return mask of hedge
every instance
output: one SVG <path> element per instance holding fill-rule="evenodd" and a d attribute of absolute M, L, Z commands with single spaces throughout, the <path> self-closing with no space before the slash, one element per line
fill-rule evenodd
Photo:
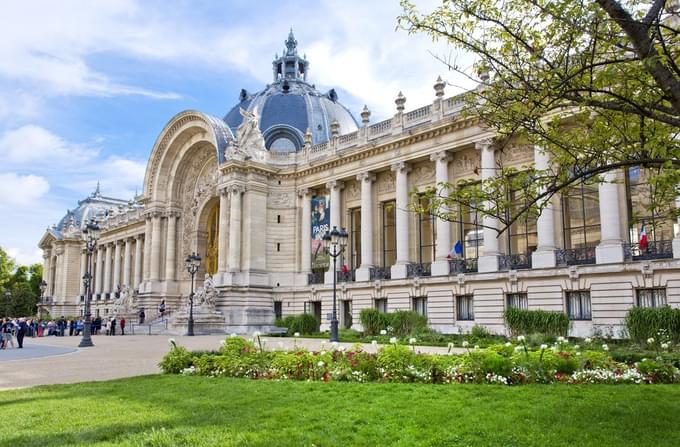
<path fill-rule="evenodd" d="M 504 314 L 505 322 L 513 335 L 520 335 L 539 334 L 557 336 L 566 336 L 571 322 L 565 313 L 540 310 L 525 310 L 512 308 L 506 310 Z"/>
<path fill-rule="evenodd" d="M 676 343 L 680 341 L 680 309 L 675 309 L 667 306 L 656 308 L 645 308 L 637 307 L 630 309 L 625 318 L 625 324 L 629 334 L 630 339 L 639 343 L 644 343 L 649 338 L 657 338 L 666 337 Z"/>

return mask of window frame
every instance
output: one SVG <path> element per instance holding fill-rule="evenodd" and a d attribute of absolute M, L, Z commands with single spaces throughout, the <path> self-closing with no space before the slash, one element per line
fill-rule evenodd
<path fill-rule="evenodd" d="M 411 310 L 423 316 L 428 317 L 428 299 L 427 295 L 422 295 L 418 296 L 411 296 Z"/>
<path fill-rule="evenodd" d="M 565 302 L 567 313 L 569 320 L 574 321 L 592 321 L 592 302 L 590 292 L 590 290 L 570 290 L 565 292 Z M 579 315 L 572 315 L 573 308 L 571 303 L 573 294 L 578 294 L 579 306 Z M 585 316 L 583 309 L 587 306 L 583 306 L 585 294 L 587 294 L 587 299 L 588 301 L 587 308 L 589 312 Z"/>
<path fill-rule="evenodd" d="M 560 200 L 562 211 L 562 225 L 564 249 L 587 248 L 597 247 L 601 239 L 601 217 L 599 214 L 599 191 L 596 185 L 591 185 L 583 181 L 576 186 L 569 189 L 562 195 Z M 586 188 L 595 186 L 595 196 L 597 199 L 598 208 L 597 212 L 599 221 L 595 224 L 587 225 L 586 200 Z M 577 188 L 577 193 L 581 203 L 579 214 L 583 224 L 572 226 L 568 216 L 569 212 L 572 208 L 569 205 L 570 198 L 573 198 L 573 194 Z M 571 236 L 571 232 L 575 230 L 582 230 L 584 245 L 583 247 L 574 247 Z M 597 240 L 591 243 L 592 238 L 588 237 L 594 233 L 588 231 L 596 228 L 598 236 Z"/>
<path fill-rule="evenodd" d="M 382 250 L 381 255 L 381 263 L 382 267 L 390 267 L 394 263 L 387 263 L 387 254 L 392 252 L 396 264 L 397 239 L 396 228 L 396 200 L 389 200 L 381 203 L 382 211 L 382 220 L 381 243 Z M 387 234 L 388 228 L 394 228 L 392 245 L 393 249 L 389 250 L 387 248 Z M 387 213 L 391 211 L 392 215 L 392 224 L 388 226 L 388 217 Z"/>
<path fill-rule="evenodd" d="M 529 310 L 528 296 L 528 292 L 513 292 L 511 293 L 506 293 L 506 309 L 512 309 Z M 520 300 L 519 305 L 515 305 L 515 300 Z"/>
<path fill-rule="evenodd" d="M 349 242 L 349 251 L 350 269 L 355 270 L 359 268 L 361 264 L 361 207 L 356 207 L 348 209 L 350 223 L 349 227 L 350 231 Z"/>
<path fill-rule="evenodd" d="M 424 250 L 430 248 L 432 261 L 425 262 L 429 263 L 433 262 L 435 258 L 436 240 L 436 223 L 435 218 L 431 213 L 427 212 L 428 213 L 417 213 L 418 219 L 418 263 L 423 265 L 423 254 Z M 432 243 L 429 245 L 423 245 L 423 223 L 429 221 L 432 231 Z M 427 197 L 423 194 L 419 194 L 418 203 L 421 208 L 427 208 L 423 206 L 423 200 Z"/>
<path fill-rule="evenodd" d="M 666 287 L 645 287 L 641 288 L 635 288 L 635 303 L 636 307 L 645 308 L 660 308 L 668 305 L 667 296 L 667 292 Z M 652 306 L 641 306 L 640 295 L 641 292 L 651 292 Z M 655 294 L 659 292 L 663 292 L 663 303 L 659 304 L 659 297 Z"/>
<path fill-rule="evenodd" d="M 474 294 L 464 294 L 462 295 L 456 295 L 456 321 L 474 321 Z M 467 309 L 468 309 L 466 313 L 461 311 L 461 300 L 470 301 L 467 305 Z"/>

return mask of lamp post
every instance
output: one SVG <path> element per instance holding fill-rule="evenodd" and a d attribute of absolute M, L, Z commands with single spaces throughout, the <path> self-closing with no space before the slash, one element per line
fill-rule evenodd
<path fill-rule="evenodd" d="M 196 253 L 191 253 L 185 260 L 185 265 L 188 272 L 191 276 L 191 292 L 189 298 L 190 310 L 188 322 L 188 327 L 187 336 L 194 336 L 193 304 L 194 292 L 194 278 L 199 268 L 201 260 L 200 256 Z"/>
<path fill-rule="evenodd" d="M 86 225 L 83 231 L 83 236 L 86 246 L 87 259 L 86 260 L 86 271 L 82 279 L 84 284 L 85 295 L 83 334 L 78 347 L 90 347 L 94 346 L 91 337 L 91 318 L 90 301 L 91 303 L 92 263 L 93 253 L 96 247 L 100 232 L 100 228 L 96 220 L 93 217 Z"/>
<path fill-rule="evenodd" d="M 332 230 L 326 233 L 323 238 L 326 242 L 330 242 L 330 246 L 326 246 L 325 250 L 333 260 L 333 303 L 331 325 L 331 333 L 330 342 L 338 342 L 338 325 L 336 300 L 337 292 L 337 258 L 342 255 L 346 247 L 348 235 L 346 230 L 342 227 L 339 231 L 335 225 Z"/>
<path fill-rule="evenodd" d="M 40 303 L 38 307 L 38 319 L 42 319 L 42 310 L 44 303 L 44 294 L 47 287 L 47 283 L 44 279 L 40 282 L 39 286 L 40 292 Z"/>

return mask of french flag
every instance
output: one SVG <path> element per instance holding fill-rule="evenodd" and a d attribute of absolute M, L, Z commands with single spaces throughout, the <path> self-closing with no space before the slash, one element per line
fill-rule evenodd
<path fill-rule="evenodd" d="M 449 259 L 455 258 L 453 257 L 458 257 L 462 256 L 463 252 L 463 248 L 462 244 L 460 240 L 459 239 L 448 254 L 447 257 Z"/>
<path fill-rule="evenodd" d="M 639 246 L 640 250 L 646 250 L 648 246 L 648 239 L 646 231 L 645 224 L 643 223 L 640 231 Z"/>

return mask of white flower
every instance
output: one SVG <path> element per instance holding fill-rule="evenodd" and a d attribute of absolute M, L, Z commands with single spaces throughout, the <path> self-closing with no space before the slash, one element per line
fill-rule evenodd
<path fill-rule="evenodd" d="M 580 345 L 574 345 L 574 349 L 577 350 L 581 349 L 580 348 Z"/>
<path fill-rule="evenodd" d="M 376 346 L 378 344 L 377 340 L 372 340 L 371 344 L 374 346 Z"/>
<path fill-rule="evenodd" d="M 565 338 L 562 336 L 561 336 L 557 338 L 557 341 L 561 343 L 565 342 Z"/>
<path fill-rule="evenodd" d="M 452 349 L 454 347 L 454 343 L 453 342 L 449 342 L 447 346 L 448 346 L 449 349 Z"/>
<path fill-rule="evenodd" d="M 512 344 L 511 342 L 506 342 L 505 345 L 505 347 L 509 347 L 513 345 Z"/>
<path fill-rule="evenodd" d="M 547 344 L 541 344 L 540 347 L 541 350 L 544 350 L 548 348 Z"/>
<path fill-rule="evenodd" d="M 474 350 L 479 350 L 480 346 L 479 345 L 475 345 L 474 348 Z"/>
<path fill-rule="evenodd" d="M 339 346 L 338 349 L 338 351 L 342 352 L 345 351 L 346 348 L 343 346 Z"/>
<path fill-rule="evenodd" d="M 592 340 L 591 338 L 587 338 L 583 341 L 585 341 L 585 343 L 589 344 L 593 341 Z"/>
<path fill-rule="evenodd" d="M 261 335 L 260 331 L 256 331 L 253 333 L 253 337 L 260 337 Z"/>
<path fill-rule="evenodd" d="M 575 356 L 576 355 L 577 356 L 581 356 L 582 355 L 581 352 L 576 352 Z"/>
<path fill-rule="evenodd" d="M 520 342 L 522 342 L 526 340 L 525 336 L 521 335 L 517 337 L 517 340 Z"/>
<path fill-rule="evenodd" d="M 521 346 L 516 346 L 514 349 L 515 352 L 519 352 L 523 350 L 524 348 Z"/>
<path fill-rule="evenodd" d="M 323 367 L 325 365 L 323 361 L 319 361 L 317 364 L 318 367 Z"/>
<path fill-rule="evenodd" d="M 176 342 L 174 338 L 170 338 L 169 337 L 168 342 L 170 346 L 175 346 Z"/>
<path fill-rule="evenodd" d="M 603 350 L 605 351 L 609 351 L 609 348 L 607 344 L 603 344 L 602 347 Z"/>
<path fill-rule="evenodd" d="M 467 347 L 469 346 L 469 342 L 467 341 L 463 341 L 462 344 L 463 347 Z"/>
<path fill-rule="evenodd" d="M 410 338 L 409 340 L 409 344 L 413 345 L 414 344 L 415 344 L 417 340 L 415 339 L 417 338 Z"/>
<path fill-rule="evenodd" d="M 232 338 L 235 338 L 239 336 L 235 333 L 234 333 L 230 334 L 231 339 Z"/>
<path fill-rule="evenodd" d="M 382 330 L 380 330 L 380 335 L 386 335 L 387 333 L 388 332 L 384 329 Z"/>
<path fill-rule="evenodd" d="M 669 344 L 667 343 L 662 343 L 661 346 L 662 349 L 667 349 L 669 348 Z"/>
<path fill-rule="evenodd" d="M 651 337 L 647 339 L 647 343 L 649 344 L 653 344 L 655 342 L 654 338 Z"/>
<path fill-rule="evenodd" d="M 392 344 L 396 344 L 397 342 L 397 338 L 395 337 L 391 337 L 389 341 Z"/>
<path fill-rule="evenodd" d="M 292 335 L 294 335 L 294 337 L 300 337 L 300 333 L 298 332 L 296 332 Z"/>
<path fill-rule="evenodd" d="M 221 346 L 225 346 L 226 345 L 226 341 L 225 340 L 221 340 L 220 343 Z"/>

